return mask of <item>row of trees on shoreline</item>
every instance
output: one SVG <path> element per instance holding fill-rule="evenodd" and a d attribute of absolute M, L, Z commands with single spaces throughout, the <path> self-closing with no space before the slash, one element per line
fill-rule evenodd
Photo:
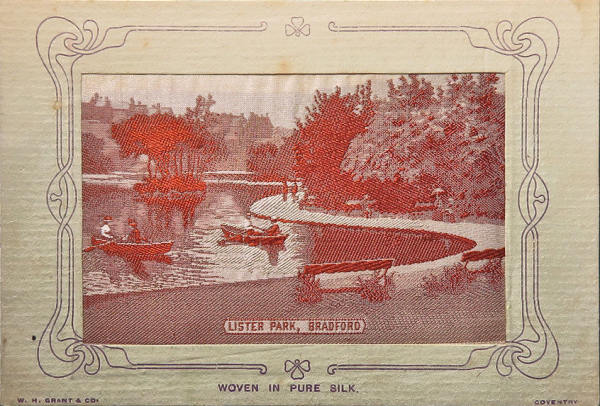
<path fill-rule="evenodd" d="M 121 155 L 125 157 L 146 157 L 146 173 L 144 185 L 144 192 L 149 193 L 156 191 L 167 192 L 172 189 L 180 192 L 204 190 L 205 186 L 202 180 L 202 174 L 208 165 L 223 153 L 224 147 L 222 141 L 212 136 L 209 130 L 211 119 L 210 107 L 215 103 L 211 98 L 206 99 L 199 95 L 194 109 L 188 108 L 184 116 L 178 116 L 168 113 L 157 113 L 150 115 L 138 114 L 120 123 L 113 124 L 111 128 L 111 135 L 119 146 Z"/>
<path fill-rule="evenodd" d="M 374 96 L 368 81 L 345 93 L 338 87 L 329 92 L 315 90 L 312 104 L 306 107 L 304 117 L 298 119 L 292 134 L 279 146 L 272 143 L 249 145 L 246 167 L 262 179 L 274 181 L 300 179 L 313 204 L 327 210 L 349 210 L 352 201 L 370 199 L 373 209 L 384 212 L 402 213 L 423 210 L 423 206 L 439 204 L 439 195 L 443 194 L 445 208 L 453 211 L 457 217 L 475 216 L 500 219 L 504 217 L 504 94 L 498 90 L 499 77 L 495 74 L 462 74 L 448 76 L 444 85 L 435 87 L 426 77 L 415 75 L 401 76 L 388 82 L 387 97 Z M 202 174 L 210 163 L 227 156 L 224 140 L 214 129 L 216 113 L 210 111 L 216 101 L 209 97 L 197 96 L 196 105 L 181 116 L 164 113 L 134 116 L 123 122 L 112 125 L 111 134 L 124 157 L 147 157 L 147 182 L 155 188 L 193 190 L 204 189 Z"/>
<path fill-rule="evenodd" d="M 371 200 L 373 209 L 384 212 L 403 213 L 430 209 L 435 205 L 437 209 L 451 211 L 453 216 L 462 217 L 471 216 L 504 219 L 504 95 L 496 88 L 500 79 L 496 74 L 459 74 L 447 76 L 445 85 L 436 87 L 425 77 L 414 75 L 402 76 L 387 82 L 388 90 L 385 98 L 373 96 L 370 81 L 360 85 L 352 92 L 343 93 L 339 86 L 329 93 L 317 90 L 302 120 L 297 120 L 293 135 L 279 148 L 272 144 L 262 145 L 254 150 L 248 163 L 249 168 L 265 179 L 276 180 L 292 177 L 300 178 L 314 205 L 327 210 L 346 211 L 353 208 L 352 201 Z"/>
<path fill-rule="evenodd" d="M 449 75 L 445 85 L 436 88 L 425 78 L 417 75 L 401 76 L 395 81 L 389 79 L 387 97 L 383 99 L 372 96 L 370 82 L 360 85 L 351 93 L 343 93 L 339 87 L 329 94 L 317 91 L 303 121 L 298 121 L 294 134 L 297 138 L 294 170 L 318 205 L 326 209 L 345 210 L 349 202 L 366 196 L 373 201 L 373 208 L 386 212 L 403 212 L 418 211 L 424 202 L 440 203 L 434 199 L 443 193 L 444 209 L 453 211 L 459 217 L 475 216 L 500 219 L 504 217 L 504 95 L 495 87 L 500 78 L 495 74 L 462 75 Z"/>

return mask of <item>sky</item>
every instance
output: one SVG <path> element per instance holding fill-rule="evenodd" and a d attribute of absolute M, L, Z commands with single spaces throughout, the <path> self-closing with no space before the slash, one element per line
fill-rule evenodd
<path fill-rule="evenodd" d="M 88 101 L 96 91 L 102 97 L 108 96 L 115 107 L 126 106 L 131 96 L 147 105 L 158 103 L 162 106 L 173 108 L 175 114 L 183 114 L 186 107 L 194 106 L 196 96 L 200 94 L 206 97 L 210 92 L 216 102 L 211 111 L 221 113 L 248 114 L 252 112 L 259 114 L 268 114 L 275 126 L 291 128 L 295 126 L 296 119 L 304 116 L 305 107 L 311 105 L 315 89 L 330 92 L 338 85 L 346 92 L 354 91 L 356 85 L 371 80 L 373 94 L 383 98 L 387 93 L 387 80 L 396 79 L 402 74 L 360 75 L 156 75 L 151 74 L 131 75 L 84 74 L 82 78 L 82 101 Z M 448 75 L 444 74 L 423 74 L 434 86 L 443 85 Z M 503 92 L 503 75 L 500 75 L 499 87 Z"/>

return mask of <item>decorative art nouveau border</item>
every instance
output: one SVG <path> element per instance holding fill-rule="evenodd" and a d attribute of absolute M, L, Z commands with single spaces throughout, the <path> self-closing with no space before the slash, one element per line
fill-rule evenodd
<path fill-rule="evenodd" d="M 360 32 L 463 32 L 473 47 L 485 49 L 514 58 L 520 63 L 522 70 L 521 107 L 521 162 L 526 172 L 519 189 L 518 208 L 525 225 L 521 233 L 521 330 L 517 337 L 501 344 L 472 349 L 464 363 L 456 364 L 330 364 L 327 369 L 330 376 L 341 370 L 467 370 L 484 369 L 493 364 L 500 375 L 509 376 L 514 368 L 531 379 L 543 379 L 552 375 L 559 365 L 559 348 L 556 340 L 542 313 L 539 300 L 539 256 L 538 247 L 539 235 L 536 227 L 546 212 L 549 202 L 549 191 L 537 171 L 539 164 L 539 110 L 542 84 L 556 57 L 559 46 L 559 33 L 557 27 L 550 19 L 543 17 L 531 17 L 514 27 L 511 22 L 504 20 L 498 23 L 494 35 L 484 28 L 468 26 L 339 26 L 334 22 L 329 22 L 329 30 L 337 33 Z"/>
<path fill-rule="evenodd" d="M 141 369 L 253 370 L 265 375 L 268 367 L 262 363 L 247 364 L 243 363 L 135 363 L 130 360 L 125 349 L 120 347 L 84 343 L 74 324 L 75 301 L 74 288 L 75 271 L 74 234 L 70 225 L 77 203 L 77 188 L 72 176 L 75 137 L 73 79 L 74 66 L 81 57 L 99 53 L 106 49 L 123 47 L 131 32 L 237 32 L 258 33 L 267 30 L 267 22 L 249 26 L 128 26 L 108 27 L 102 34 L 95 20 L 86 20 L 81 27 L 65 17 L 53 16 L 42 21 L 36 30 L 36 49 L 55 87 L 56 107 L 56 157 L 58 170 L 47 188 L 47 208 L 58 224 L 56 246 L 56 299 L 54 311 L 39 340 L 37 354 L 38 364 L 43 373 L 52 377 L 68 377 L 82 368 L 89 376 L 98 373 L 103 361 L 112 368 Z M 486 28 L 466 26 L 339 26 L 334 22 L 329 22 L 329 30 L 334 33 L 365 32 L 464 32 L 472 47 L 485 49 L 516 59 L 522 68 L 522 96 L 521 161 L 526 174 L 520 184 L 518 208 L 525 224 L 521 234 L 521 330 L 517 337 L 504 343 L 471 350 L 463 364 L 356 364 L 341 363 L 328 365 L 327 371 L 331 376 L 339 371 L 402 370 L 467 370 L 484 369 L 493 364 L 500 375 L 507 376 L 515 369 L 527 377 L 541 379 L 551 376 L 558 367 L 559 359 L 558 344 L 541 311 L 538 292 L 539 282 L 538 224 L 546 212 L 549 202 L 548 190 L 537 172 L 539 161 L 539 112 L 542 84 L 557 55 L 559 44 L 559 34 L 554 22 L 544 17 L 532 17 L 514 27 L 509 21 L 501 21 L 492 35 Z M 284 32 L 288 35 L 310 35 L 310 28 L 295 16 Z"/>
<path fill-rule="evenodd" d="M 77 188 L 71 173 L 74 159 L 74 114 L 73 73 L 76 62 L 84 56 L 96 54 L 105 50 L 124 46 L 129 34 L 133 32 L 235 32 L 258 33 L 266 30 L 268 24 L 264 21 L 252 26 L 131 26 L 108 27 L 102 34 L 95 20 L 86 20 L 81 27 L 65 17 L 54 16 L 45 19 L 39 24 L 36 34 L 36 46 L 39 55 L 55 86 L 56 108 L 56 155 L 58 170 L 47 188 L 47 207 L 58 224 L 57 234 L 56 297 L 55 309 L 39 340 L 37 352 L 38 363 L 44 374 L 54 377 L 65 377 L 73 374 L 81 368 L 88 374 L 97 374 L 103 361 L 112 368 L 136 369 L 199 369 L 210 370 L 225 369 L 256 370 L 263 374 L 267 371 L 266 365 L 259 363 L 252 364 L 236 363 L 186 363 L 182 364 L 156 363 L 135 363 L 130 360 L 124 348 L 105 345 L 85 344 L 74 326 L 75 299 L 74 294 L 74 235 L 69 223 L 73 216 L 77 202 Z"/>

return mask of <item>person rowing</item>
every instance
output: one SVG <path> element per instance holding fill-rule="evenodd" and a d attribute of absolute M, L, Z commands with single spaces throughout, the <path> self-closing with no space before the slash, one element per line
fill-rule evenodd
<path fill-rule="evenodd" d="M 246 229 L 246 233 L 249 235 L 256 235 L 263 234 L 264 232 L 265 231 L 257 227 L 252 224 L 252 214 L 248 211 L 245 216 L 244 223 L 244 228 Z"/>
<path fill-rule="evenodd" d="M 264 230 L 263 230 L 265 234 L 272 235 L 276 235 L 281 234 L 281 230 L 277 222 L 273 222 L 273 224 L 268 228 Z"/>
<path fill-rule="evenodd" d="M 246 234 L 251 235 L 275 235 L 280 234 L 280 230 L 279 226 L 276 222 L 268 228 L 264 229 L 253 225 L 251 219 L 251 213 L 247 212 L 245 218 L 244 226 L 246 230 Z"/>
<path fill-rule="evenodd" d="M 129 218 L 128 223 L 131 228 L 131 230 L 129 234 L 126 239 L 127 242 L 134 243 L 138 243 L 147 242 L 147 239 L 142 237 L 140 232 L 135 221 L 136 220 Z"/>
<path fill-rule="evenodd" d="M 111 240 L 115 238 L 115 236 L 111 229 L 110 224 L 113 220 L 111 216 L 105 216 L 103 219 L 103 225 L 101 226 L 100 231 L 101 237 L 107 240 Z"/>

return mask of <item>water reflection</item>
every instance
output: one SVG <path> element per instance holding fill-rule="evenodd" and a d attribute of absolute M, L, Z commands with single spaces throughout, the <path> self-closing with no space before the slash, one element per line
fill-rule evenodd
<path fill-rule="evenodd" d="M 143 236 L 152 242 L 173 241 L 172 249 L 166 256 L 151 258 L 125 258 L 107 254 L 99 250 L 83 254 L 84 293 L 88 294 L 151 290 L 278 277 L 294 276 L 307 264 L 381 258 L 393 258 L 396 264 L 408 264 L 438 258 L 467 249 L 464 241 L 448 236 L 412 231 L 350 229 L 337 226 L 306 226 L 286 223 L 280 224 L 281 232 L 288 235 L 284 244 L 250 246 L 246 244 L 226 242 L 219 226 L 224 223 L 242 226 L 250 205 L 260 198 L 279 193 L 279 186 L 209 184 L 203 200 L 183 206 L 170 205 L 167 210 L 163 206 L 140 201 L 133 189 L 121 186 L 83 183 L 83 245 L 88 247 L 92 235 L 97 235 L 104 215 L 113 216 L 113 231 L 120 236 L 128 234 L 127 219 L 134 218 Z M 263 227 L 269 224 L 254 224 Z"/>
<path fill-rule="evenodd" d="M 128 234 L 127 219 L 134 218 L 142 235 L 152 242 L 173 241 L 173 246 L 167 257 L 168 261 L 163 258 L 144 258 L 136 260 L 120 258 L 102 253 L 83 253 L 84 282 L 85 294 L 115 292 L 196 285 L 224 281 L 239 281 L 277 276 L 295 275 L 295 270 L 303 262 L 301 242 L 292 236 L 284 246 L 260 246 L 252 247 L 242 244 L 222 244 L 223 235 L 220 229 L 220 223 L 243 225 L 244 216 L 253 202 L 265 196 L 277 193 L 277 187 L 263 185 L 259 187 L 210 185 L 203 200 L 193 204 L 164 206 L 142 202 L 131 189 L 109 185 L 83 184 L 83 245 L 88 247 L 92 235 L 97 235 L 103 216 L 110 215 L 114 218 L 113 231 L 120 236 Z M 292 234 L 287 226 L 285 232 Z"/>
<path fill-rule="evenodd" d="M 280 252 L 286 249 L 284 244 L 273 244 L 271 245 L 256 245 L 257 248 L 263 250 L 267 253 L 269 262 L 272 266 L 276 267 L 278 265 L 279 255 Z M 223 239 L 218 242 L 218 246 L 226 246 L 247 245 L 240 242 L 233 242 Z"/>

